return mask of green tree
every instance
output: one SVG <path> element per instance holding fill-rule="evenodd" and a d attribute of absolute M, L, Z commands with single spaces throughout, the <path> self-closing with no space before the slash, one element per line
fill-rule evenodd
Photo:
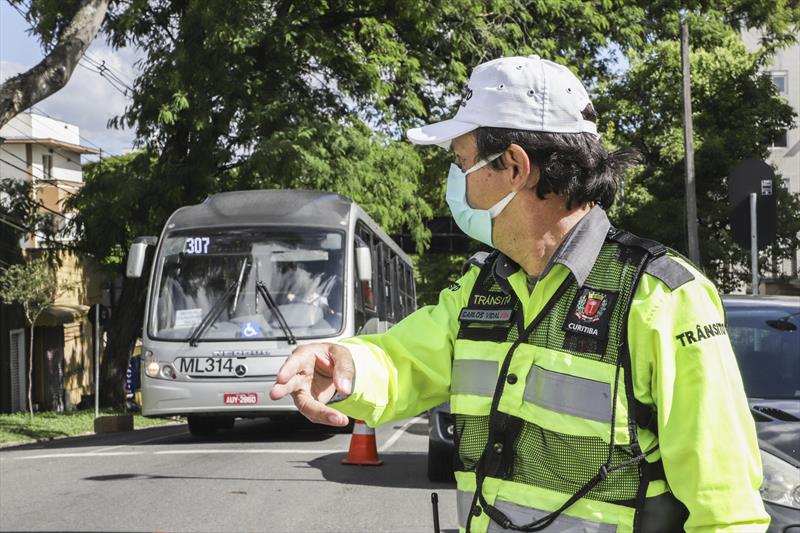
<path fill-rule="evenodd" d="M 55 302 L 58 289 L 54 274 L 45 259 L 32 259 L 24 263 L 10 266 L 4 271 L 0 273 L 0 298 L 8 303 L 21 305 L 30 331 L 29 357 L 28 364 L 28 407 L 31 418 L 33 418 L 32 387 L 34 333 L 36 320 L 44 310 Z"/>
<path fill-rule="evenodd" d="M 36 199 L 32 184 L 29 182 L 11 178 L 4 178 L 0 176 L 0 221 L 7 236 L 18 242 L 22 239 L 37 237 L 46 243 L 45 253 L 50 261 L 57 261 L 55 254 L 49 253 L 59 249 L 61 244 L 57 239 L 61 233 L 56 214 L 46 209 L 41 202 Z"/>
<path fill-rule="evenodd" d="M 162 221 L 176 207 L 197 202 L 215 191 L 261 187 L 313 187 L 349 194 L 390 231 L 404 224 L 424 247 L 423 220 L 432 214 L 446 214 L 443 192 L 447 167 L 446 156 L 435 150 L 414 150 L 400 142 L 405 127 L 452 115 L 472 65 L 502 55 L 535 53 L 570 65 L 593 86 L 600 88 L 614 70 L 608 51 L 632 52 L 677 35 L 671 21 L 684 4 L 674 1 L 628 1 L 584 2 L 572 0 L 420 0 L 248 1 L 155 0 L 151 2 L 111 0 L 100 32 L 116 47 L 134 43 L 145 52 L 141 75 L 135 80 L 131 106 L 112 124 L 134 128 L 151 169 L 135 192 L 141 195 L 135 209 L 148 221 Z M 800 8 L 787 2 L 712 0 L 697 6 L 698 12 L 719 20 L 720 28 L 763 27 L 770 47 L 788 41 Z M 45 44 L 59 38 L 78 0 L 10 0 L 28 8 L 37 33 Z M 120 381 L 128 354 L 122 349 L 134 342 L 127 332 L 118 331 L 112 323 L 105 359 L 117 367 Z M 88 181 L 81 201 L 95 206 L 98 213 L 134 208 L 92 200 Z M 101 216 L 86 218 L 86 235 L 102 233 L 104 221 Z M 124 291 L 119 307 L 129 308 L 142 294 Z M 128 241 L 119 241 L 112 257 L 122 260 Z M 110 173 L 97 180 L 114 189 Z M 151 234 L 161 224 L 144 227 Z M 118 191 L 128 201 L 132 192 Z M 88 230 L 91 223 L 101 224 L 96 230 Z M 446 268 L 429 268 L 431 275 Z"/>
<path fill-rule="evenodd" d="M 154 159 L 143 150 L 119 156 L 110 157 L 84 166 L 84 187 L 64 204 L 77 213 L 73 221 L 79 239 L 78 246 L 98 260 L 105 268 L 108 279 L 123 278 L 122 288 L 106 328 L 107 338 L 100 370 L 101 400 L 104 405 L 120 407 L 124 404 L 124 383 L 129 357 L 142 328 L 147 278 L 131 279 L 125 277 L 125 265 L 128 248 L 137 235 L 158 235 L 166 219 L 174 208 L 169 204 L 168 191 L 164 183 L 154 179 L 152 171 Z"/>
<path fill-rule="evenodd" d="M 771 80 L 761 71 L 768 57 L 763 48 L 751 54 L 745 47 L 736 28 L 730 25 L 717 13 L 695 13 L 689 15 L 692 44 L 691 60 L 695 155 L 702 266 L 723 290 L 732 290 L 748 278 L 748 252 L 734 244 L 729 230 L 726 176 L 737 162 L 747 157 L 766 158 L 769 145 L 784 131 L 792 126 L 793 112 L 790 106 L 778 97 Z M 641 152 L 643 165 L 625 179 L 625 200 L 614 208 L 613 217 L 622 226 L 685 252 L 686 238 L 681 90 L 681 68 L 678 17 L 673 16 L 662 23 L 675 37 L 654 42 L 628 54 L 630 67 L 621 77 L 603 84 L 598 102 L 606 139 L 615 144 L 633 146 Z M 780 212 L 779 237 L 764 257 L 788 258 L 797 248 L 797 234 L 800 229 L 800 200 L 786 191 L 781 180 L 776 180 L 775 188 Z"/>

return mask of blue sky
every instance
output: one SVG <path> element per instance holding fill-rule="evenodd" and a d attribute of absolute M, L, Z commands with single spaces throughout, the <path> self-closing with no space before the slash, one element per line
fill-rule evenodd
<path fill-rule="evenodd" d="M 35 111 L 79 126 L 84 145 L 91 143 L 101 147 L 107 154 L 119 154 L 130 150 L 134 136 L 133 132 L 128 130 L 116 130 L 107 128 L 108 120 L 122 113 L 130 100 L 97 72 L 97 68 L 85 59 L 76 69 L 67 85 L 62 89 L 34 106 Z M 28 33 L 28 25 L 21 15 L 5 1 L 0 1 L 0 81 L 36 65 L 44 56 L 38 40 Z M 103 35 L 99 35 L 87 52 L 87 57 L 95 61 L 95 65 L 103 63 L 129 85 L 135 76 L 133 64 L 142 54 L 134 49 L 113 50 L 105 44 Z"/>

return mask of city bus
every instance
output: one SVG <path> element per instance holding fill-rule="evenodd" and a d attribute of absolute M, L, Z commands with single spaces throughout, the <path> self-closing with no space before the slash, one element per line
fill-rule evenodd
<path fill-rule="evenodd" d="M 207 435 L 232 426 L 236 417 L 283 416 L 297 411 L 290 398 L 272 402 L 267 395 L 283 362 L 299 343 L 330 342 L 353 335 L 382 332 L 415 309 L 416 299 L 412 260 L 355 202 L 334 193 L 299 190 L 253 190 L 214 194 L 199 204 L 179 208 L 168 218 L 160 237 L 137 237 L 132 244 L 126 269 L 128 277 L 141 277 L 147 264 L 150 272 L 143 325 L 140 369 L 142 412 L 147 417 L 186 416 L 192 435 Z"/>

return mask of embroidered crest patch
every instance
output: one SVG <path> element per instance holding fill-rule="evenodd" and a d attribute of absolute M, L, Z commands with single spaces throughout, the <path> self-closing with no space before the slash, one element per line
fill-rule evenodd
<path fill-rule="evenodd" d="M 609 323 L 617 298 L 618 293 L 585 287 L 578 291 L 567 315 L 563 328 L 567 333 L 605 340 L 608 336 Z"/>
<path fill-rule="evenodd" d="M 604 314 L 608 306 L 608 298 L 603 292 L 591 290 L 583 292 L 580 296 L 575 311 L 575 316 L 583 322 L 597 322 Z"/>

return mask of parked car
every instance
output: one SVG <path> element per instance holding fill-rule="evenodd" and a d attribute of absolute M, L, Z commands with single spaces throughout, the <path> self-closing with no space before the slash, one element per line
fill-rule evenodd
<path fill-rule="evenodd" d="M 755 420 L 761 454 L 764 477 L 761 494 L 772 520 L 768 533 L 783 533 L 800 528 L 800 330 L 800 296 L 741 296 L 725 295 L 723 300 L 728 322 L 728 332 L 738 361 L 751 410 Z M 428 411 L 429 434 L 428 477 L 432 482 L 453 481 L 454 446 L 453 442 L 454 424 L 448 402 Z"/>

